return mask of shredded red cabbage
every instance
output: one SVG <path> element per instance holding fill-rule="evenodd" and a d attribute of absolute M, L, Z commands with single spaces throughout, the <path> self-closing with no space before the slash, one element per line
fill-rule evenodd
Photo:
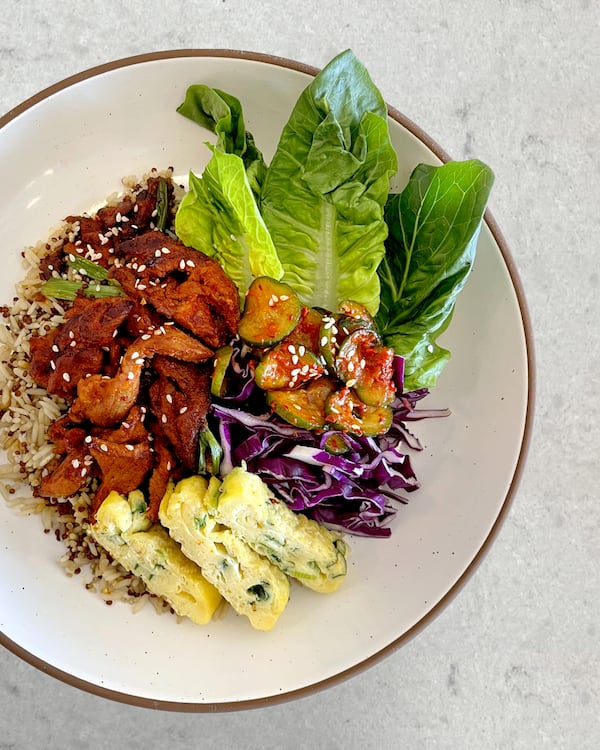
<path fill-rule="evenodd" d="M 404 393 L 392 405 L 394 416 L 392 425 L 386 434 L 374 437 L 358 437 L 334 430 L 319 434 L 290 425 L 268 410 L 262 392 L 254 385 L 252 360 L 244 346 L 235 343 L 227 397 L 213 400 L 208 417 L 218 435 L 223 451 L 220 473 L 224 475 L 234 467 L 245 463 L 248 470 L 259 475 L 276 496 L 284 500 L 291 508 L 328 525 L 340 527 L 353 534 L 375 537 L 390 536 L 389 523 L 400 505 L 408 502 L 407 494 L 420 487 L 406 450 L 422 450 L 421 442 L 407 428 L 405 422 L 431 417 L 447 416 L 448 410 L 418 410 L 415 405 L 429 393 L 427 389 Z M 332 434 L 347 445 L 347 450 L 340 455 L 328 452 L 324 447 Z M 398 363 L 396 372 L 402 372 Z"/>

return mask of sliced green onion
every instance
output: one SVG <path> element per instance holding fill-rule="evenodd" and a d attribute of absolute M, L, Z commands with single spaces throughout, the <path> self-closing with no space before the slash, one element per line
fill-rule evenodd
<path fill-rule="evenodd" d="M 220 444 L 208 427 L 200 432 L 199 443 L 199 457 L 198 466 L 200 474 L 210 473 L 214 475 L 218 475 L 221 461 L 223 457 L 223 450 Z M 208 454 L 210 454 L 209 462 L 206 460 L 209 458 Z"/>
<path fill-rule="evenodd" d="M 63 279 L 56 277 L 52 277 L 43 284 L 40 288 L 40 292 L 46 297 L 69 301 L 74 301 L 81 291 L 87 298 L 102 298 L 121 297 L 126 296 L 121 286 L 114 280 L 109 280 L 108 284 L 93 283 L 88 286 L 84 286 L 83 282 Z"/>
<path fill-rule="evenodd" d="M 70 254 L 67 257 L 67 264 L 76 271 L 84 274 L 97 281 L 103 281 L 107 279 L 108 273 L 107 269 L 104 268 L 96 263 L 84 258 Z"/>
<path fill-rule="evenodd" d="M 83 287 L 82 282 L 65 280 L 61 278 L 52 277 L 40 287 L 41 293 L 50 298 L 74 301 L 78 293 Z"/>
<path fill-rule="evenodd" d="M 156 226 L 159 231 L 165 232 L 167 226 L 168 214 L 168 193 L 167 184 L 164 179 L 159 179 L 157 191 L 157 201 L 156 205 L 157 213 Z"/>
<path fill-rule="evenodd" d="M 84 295 L 89 298 L 103 298 L 122 297 L 126 296 L 120 285 L 117 286 L 113 284 L 91 284 L 83 290 Z"/>

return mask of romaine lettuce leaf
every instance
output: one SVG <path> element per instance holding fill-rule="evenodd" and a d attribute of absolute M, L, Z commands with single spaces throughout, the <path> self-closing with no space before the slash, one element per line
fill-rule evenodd
<path fill-rule="evenodd" d="M 385 253 L 384 242 L 388 231 L 384 220 L 383 211 L 389 190 L 389 180 L 397 168 L 397 158 L 389 137 L 386 104 L 366 70 L 349 49 L 334 58 L 315 78 L 300 96 L 283 131 L 276 151 L 267 171 L 261 194 L 261 211 L 284 269 L 283 279 L 296 290 L 305 304 L 336 310 L 343 299 L 353 299 L 366 305 L 375 314 L 379 304 L 379 283 L 377 268 Z"/>
<path fill-rule="evenodd" d="M 449 162 L 441 166 L 418 165 L 402 193 L 390 196 L 385 209 L 385 218 L 389 228 L 385 257 L 378 269 L 381 285 L 381 303 L 376 319 L 385 344 L 405 359 L 405 390 L 434 386 L 451 353 L 437 344 L 436 339 L 449 325 L 458 295 L 465 283 L 473 265 L 480 228 L 494 178 L 492 171 L 478 159 L 461 162 Z"/>
<path fill-rule="evenodd" d="M 215 258 L 238 287 L 242 300 L 254 277 L 265 275 L 278 279 L 282 277 L 283 270 L 272 240 L 260 213 L 248 179 L 242 158 L 238 155 L 214 149 L 213 154 L 201 177 L 189 173 L 189 190 L 182 199 L 175 218 L 175 231 L 183 243 Z"/>
<path fill-rule="evenodd" d="M 188 87 L 184 101 L 177 109 L 179 113 L 217 135 L 216 148 L 221 151 L 238 155 L 242 158 L 250 184 L 255 195 L 259 195 L 266 168 L 262 153 L 257 148 L 252 134 L 245 129 L 242 106 L 239 100 L 229 93 L 201 84 L 195 84 Z"/>

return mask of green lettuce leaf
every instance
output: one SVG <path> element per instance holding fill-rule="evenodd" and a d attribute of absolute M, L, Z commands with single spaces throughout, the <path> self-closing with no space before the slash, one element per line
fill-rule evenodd
<path fill-rule="evenodd" d="M 383 213 L 389 190 L 389 180 L 397 168 L 397 159 L 389 137 L 386 104 L 366 70 L 349 49 L 334 58 L 315 78 L 300 96 L 283 131 L 275 154 L 268 168 L 261 192 L 261 212 L 272 237 L 284 270 L 283 279 L 295 289 L 305 304 L 335 309 L 343 299 L 353 299 L 366 305 L 375 314 L 379 304 L 379 279 L 376 270 L 385 253 L 384 242 L 388 232 Z"/>
<path fill-rule="evenodd" d="M 378 269 L 381 286 L 380 306 L 376 319 L 385 344 L 405 358 L 405 390 L 434 386 L 451 353 L 437 344 L 436 339 L 449 326 L 458 295 L 465 283 L 473 265 L 480 228 L 494 179 L 492 171 L 478 159 L 461 162 L 449 162 L 441 166 L 418 165 L 402 193 L 390 196 L 385 209 L 385 218 L 389 228 L 385 257 Z"/>
<path fill-rule="evenodd" d="M 239 100 L 229 93 L 201 84 L 195 84 L 188 87 L 184 100 L 177 109 L 179 113 L 217 135 L 216 148 L 221 151 L 238 155 L 242 158 L 249 182 L 255 195 L 259 196 L 266 169 L 266 165 L 261 152 L 257 147 L 251 132 L 246 132 L 242 106 Z"/>
<path fill-rule="evenodd" d="M 272 240 L 260 213 L 241 156 L 214 149 L 213 154 L 201 177 L 189 173 L 189 190 L 182 199 L 175 218 L 175 231 L 183 243 L 215 258 L 238 287 L 242 300 L 254 277 L 264 275 L 279 279 L 284 273 Z"/>

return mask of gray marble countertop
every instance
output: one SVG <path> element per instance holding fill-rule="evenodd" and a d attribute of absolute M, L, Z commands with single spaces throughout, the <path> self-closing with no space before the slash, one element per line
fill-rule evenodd
<path fill-rule="evenodd" d="M 535 427 L 526 469 L 505 524 L 485 560 L 457 598 L 419 635 L 377 665 L 323 692 L 274 707 L 216 715 L 168 713 L 124 705 L 78 691 L 0 650 L 0 749 L 203 747 L 207 748 L 382 748 L 515 749 L 600 748 L 600 545 L 599 460 L 600 408 L 595 385 L 600 370 L 598 245 L 600 234 L 600 5 L 594 0 L 479 0 L 363 3 L 217 0 L 156 2 L 4 2 L 0 3 L 0 114 L 45 87 L 93 65 L 144 52 L 180 48 L 229 48 L 268 52 L 318 66 L 350 46 L 367 66 L 388 101 L 422 127 L 455 159 L 477 156 L 492 166 L 497 176 L 490 208 L 510 247 L 525 291 L 535 335 L 537 386 Z"/>

